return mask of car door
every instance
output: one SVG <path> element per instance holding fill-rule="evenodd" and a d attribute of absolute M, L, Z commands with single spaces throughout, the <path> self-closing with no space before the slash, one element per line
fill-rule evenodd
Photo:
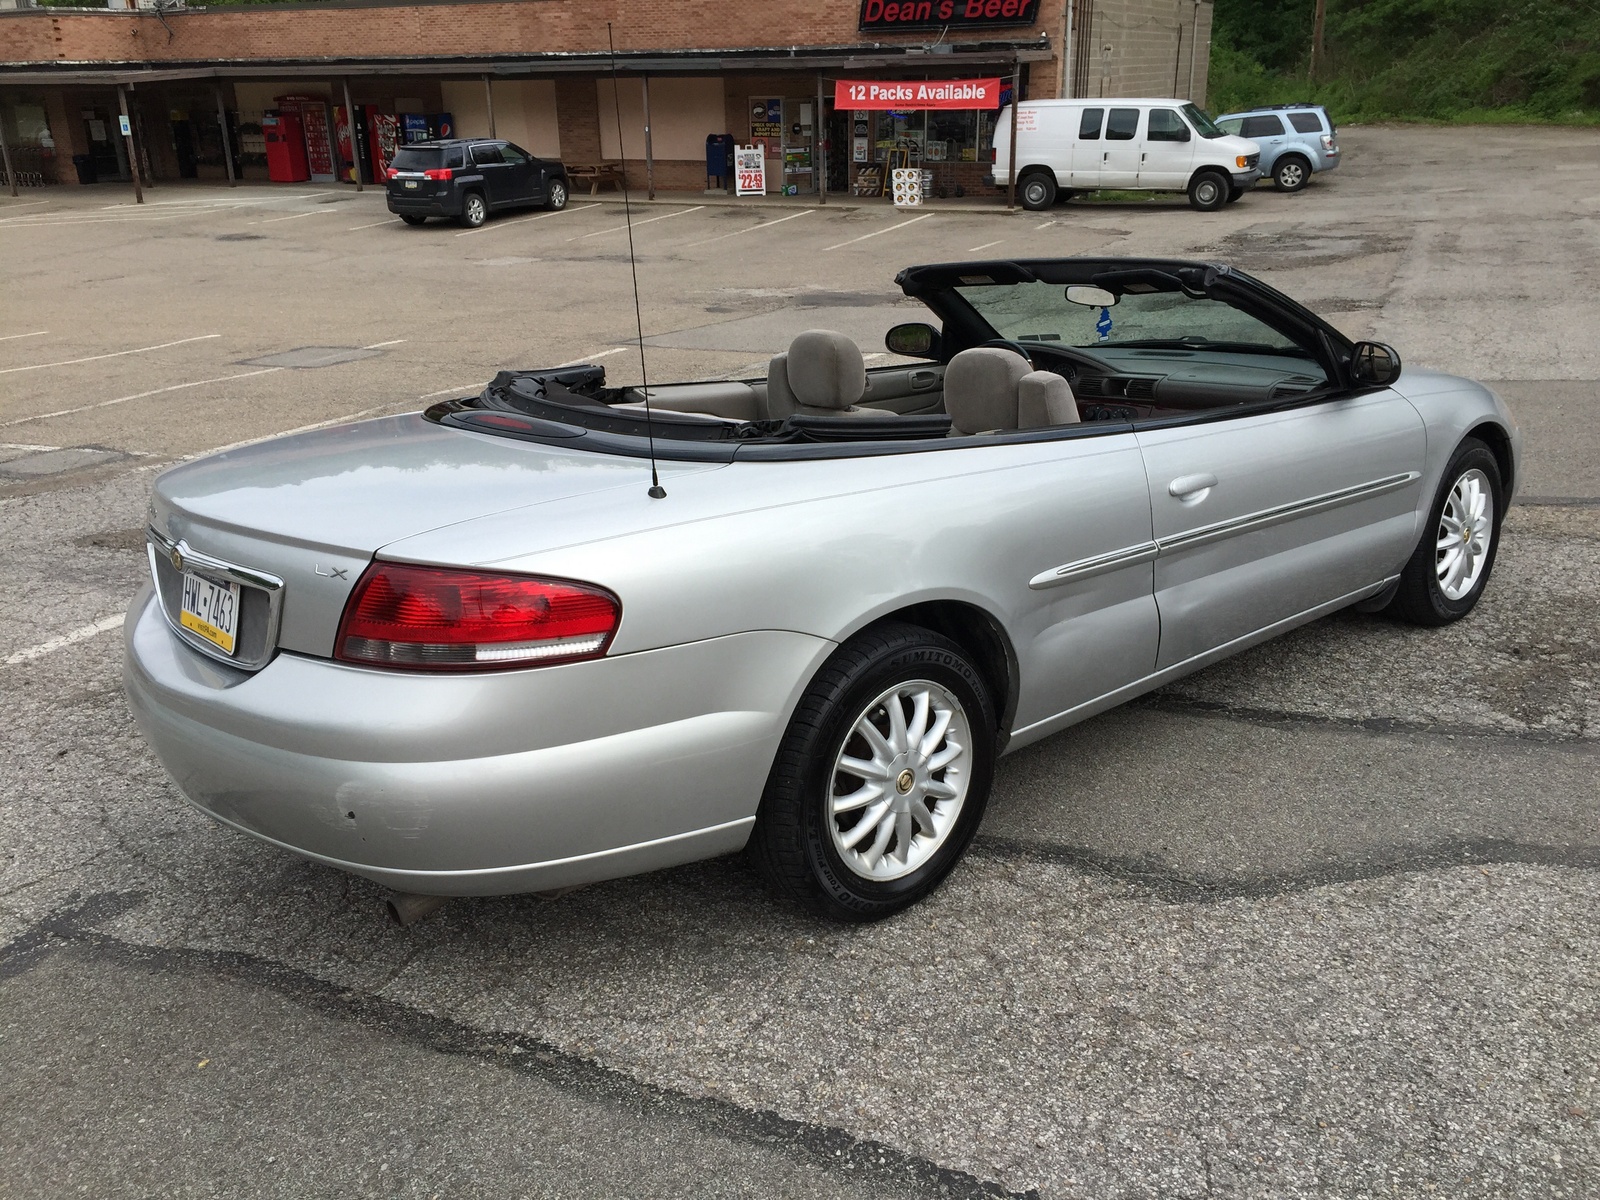
<path fill-rule="evenodd" d="M 1180 190 L 1187 188 L 1195 156 L 1195 147 L 1191 130 L 1176 108 L 1153 107 L 1148 111 L 1141 151 L 1137 182 L 1140 187 Z"/>
<path fill-rule="evenodd" d="M 500 150 L 508 169 L 508 203 L 519 204 L 541 203 L 545 200 L 544 181 L 538 160 L 526 151 L 512 143 L 501 143 Z"/>
<path fill-rule="evenodd" d="M 1104 156 L 1103 129 L 1105 109 L 1102 105 L 1082 109 L 1072 149 L 1071 183 L 1075 189 L 1094 190 L 1100 186 Z"/>
<path fill-rule="evenodd" d="M 503 158 L 499 145 L 495 143 L 478 143 L 471 146 L 471 155 L 474 165 L 483 177 L 486 202 L 491 209 L 502 207 L 507 204 L 511 195 L 509 169 Z"/>
<path fill-rule="evenodd" d="M 1110 107 L 1107 114 L 1102 147 L 1102 165 L 1098 186 L 1103 189 L 1134 188 L 1138 185 L 1141 144 L 1139 140 L 1142 114 L 1140 109 L 1131 107 Z"/>
<path fill-rule="evenodd" d="M 1283 152 L 1289 140 L 1281 117 L 1276 114 L 1261 114 L 1244 118 L 1240 127 L 1240 135 L 1257 143 L 1261 152 L 1260 164 L 1264 173 L 1270 172 L 1271 166 Z"/>
<path fill-rule="evenodd" d="M 867 389 L 857 405 L 901 414 L 942 412 L 944 364 L 931 362 L 867 369 Z"/>
<path fill-rule="evenodd" d="M 1421 417 L 1401 396 L 1387 388 L 1322 398 L 1269 412 L 1254 406 L 1238 415 L 1140 429 L 1137 434 L 1148 474 L 1154 538 L 1158 547 L 1153 586 L 1162 625 L 1158 668 L 1173 667 L 1356 593 L 1399 572 L 1415 544 L 1425 436 Z"/>

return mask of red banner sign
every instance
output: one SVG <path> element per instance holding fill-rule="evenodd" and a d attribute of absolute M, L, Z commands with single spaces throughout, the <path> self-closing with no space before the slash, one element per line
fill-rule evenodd
<path fill-rule="evenodd" d="M 868 110 L 973 109 L 997 109 L 1000 103 L 1001 79 L 877 81 L 865 80 L 837 80 L 834 101 L 836 109 Z"/>

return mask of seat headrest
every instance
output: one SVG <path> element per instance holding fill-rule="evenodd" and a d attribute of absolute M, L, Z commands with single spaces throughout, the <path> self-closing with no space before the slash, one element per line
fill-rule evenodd
<path fill-rule="evenodd" d="M 1027 429 L 1080 423 L 1080 415 L 1071 386 L 1065 378 L 1051 372 L 1033 371 L 1023 377 L 1018 386 L 1018 428 Z"/>
<path fill-rule="evenodd" d="M 786 364 L 789 387 L 799 404 L 813 408 L 846 409 L 855 405 L 865 392 L 866 379 L 864 358 L 858 346 L 843 334 L 825 330 L 808 330 L 796 336 L 790 344 Z"/>
<path fill-rule="evenodd" d="M 1018 429 L 1018 384 L 1030 370 L 1028 362 L 1015 352 L 997 347 L 980 347 L 959 352 L 950 360 L 944 375 L 944 401 L 954 430 L 962 434 L 974 434 L 998 430 Z"/>

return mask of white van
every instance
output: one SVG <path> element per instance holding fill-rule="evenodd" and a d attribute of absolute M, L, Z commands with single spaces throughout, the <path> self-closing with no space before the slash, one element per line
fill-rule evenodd
<path fill-rule="evenodd" d="M 1017 140 L 1020 146 L 1017 185 L 1024 208 L 1041 211 L 1075 192 L 1107 189 L 1187 192 L 1193 208 L 1210 212 L 1237 198 L 1260 177 L 1258 146 L 1252 141 L 1225 133 L 1194 103 L 1173 99 L 1100 99 L 1025 100 L 1017 112 Z M 1011 113 L 1008 105 L 996 117 L 994 180 L 1003 187 L 1011 178 Z"/>

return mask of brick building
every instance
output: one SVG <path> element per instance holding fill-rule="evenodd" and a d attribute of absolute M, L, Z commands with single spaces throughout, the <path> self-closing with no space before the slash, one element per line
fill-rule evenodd
<path fill-rule="evenodd" d="M 80 177 L 129 178 L 129 145 L 118 129 L 124 103 L 147 179 L 267 177 L 265 137 L 281 129 L 303 141 L 313 179 L 375 175 L 393 143 L 447 113 L 457 135 L 506 137 L 537 154 L 576 163 L 621 161 L 633 185 L 697 191 L 706 184 L 705 138 L 713 133 L 767 145 L 768 189 L 843 190 L 864 166 L 900 151 L 933 172 L 939 189 L 982 189 L 994 113 L 835 110 L 834 85 L 839 80 L 1019 78 L 1024 97 L 1170 95 L 1204 101 L 1212 10 L 1210 0 L 587 0 L 327 0 L 321 3 L 190 7 L 168 0 L 106 0 L 145 8 L 33 8 L 31 0 L 0 0 L 0 130 L 22 183 L 76 183 Z M 607 27 L 615 45 L 615 82 Z"/>

